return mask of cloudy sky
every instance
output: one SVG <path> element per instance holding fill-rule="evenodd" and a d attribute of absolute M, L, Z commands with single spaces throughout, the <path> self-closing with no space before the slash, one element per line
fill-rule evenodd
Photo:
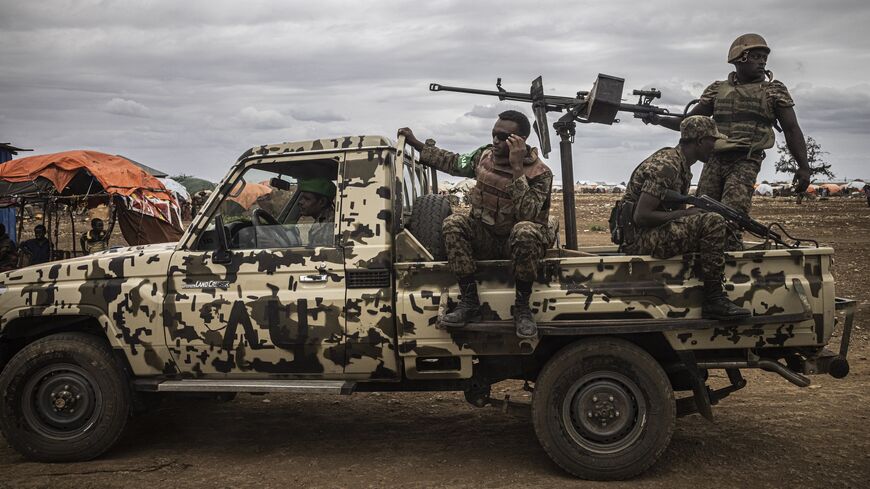
<path fill-rule="evenodd" d="M 548 93 L 569 95 L 589 88 L 599 72 L 626 78 L 626 100 L 633 88 L 657 87 L 665 93 L 660 103 L 675 108 L 698 96 L 706 85 L 729 74 L 726 53 L 733 38 L 748 31 L 764 34 L 773 49 L 768 68 L 791 89 L 803 131 L 819 140 L 839 178 L 870 177 L 866 159 L 870 149 L 870 5 L 865 0 L 713 2 L 685 1 L 658 2 L 602 1 L 469 2 L 456 0 L 271 2 L 267 1 L 37 1 L 0 0 L 0 141 L 35 149 L 37 154 L 74 149 L 90 149 L 124 155 L 172 174 L 186 173 L 218 180 L 239 154 L 253 145 L 354 134 L 381 134 L 393 137 L 398 126 L 411 126 L 420 138 L 434 137 L 442 147 L 464 152 L 487 142 L 495 114 L 512 106 L 530 114 L 530 107 L 464 94 L 428 92 L 429 82 L 493 89 L 497 76 L 510 91 L 527 91 L 531 80 L 541 74 Z M 675 143 L 676 133 L 625 116 L 619 125 L 581 125 L 574 147 L 575 179 L 622 181 L 651 151 Z M 768 155 L 761 178 L 774 178 L 774 155 Z M 559 174 L 558 143 L 548 161 Z"/>

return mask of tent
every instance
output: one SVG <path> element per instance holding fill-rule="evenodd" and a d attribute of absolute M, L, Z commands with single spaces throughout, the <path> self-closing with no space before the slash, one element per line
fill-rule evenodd
<path fill-rule="evenodd" d="M 818 190 L 820 194 L 823 188 L 825 193 L 828 195 L 837 195 L 841 193 L 841 189 L 840 185 L 835 184 L 831 183 L 827 183 L 818 185 Z"/>
<path fill-rule="evenodd" d="M 851 182 L 843 186 L 850 189 L 862 190 L 867 183 L 859 179 Z"/>
<path fill-rule="evenodd" d="M 178 182 L 172 179 L 168 178 L 158 178 L 168 190 L 173 193 L 174 197 L 179 200 L 186 202 L 191 202 L 191 197 L 188 191 L 185 186 Z"/>
<path fill-rule="evenodd" d="M 212 190 L 215 188 L 215 184 L 207 180 L 201 178 L 183 175 L 172 177 L 172 179 L 182 184 L 187 190 L 190 195 L 192 195 L 203 190 Z"/>
<path fill-rule="evenodd" d="M 754 195 L 765 196 L 773 196 L 773 188 L 770 184 L 762 183 L 755 186 Z"/>
<path fill-rule="evenodd" d="M 27 203 L 41 203 L 50 210 L 56 211 L 59 204 L 71 208 L 82 203 L 91 208 L 105 203 L 115 207 L 123 236 L 130 245 L 136 245 L 179 240 L 182 233 L 180 211 L 177 201 L 160 181 L 123 157 L 92 151 L 77 150 L 51 154 L 33 156 L 12 160 L 0 166 L 0 206 L 23 205 Z"/>

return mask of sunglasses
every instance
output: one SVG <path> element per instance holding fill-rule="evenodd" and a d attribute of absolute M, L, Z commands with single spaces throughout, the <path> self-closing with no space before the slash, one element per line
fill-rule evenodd
<path fill-rule="evenodd" d="M 512 135 L 511 133 L 503 132 L 493 132 L 493 137 L 501 141 L 505 141 Z"/>

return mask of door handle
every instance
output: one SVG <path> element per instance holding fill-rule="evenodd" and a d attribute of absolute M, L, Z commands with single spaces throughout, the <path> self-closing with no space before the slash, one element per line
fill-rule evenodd
<path fill-rule="evenodd" d="M 305 283 L 312 283 L 327 282 L 327 275 L 323 274 L 314 274 L 312 275 L 302 275 L 299 280 Z"/>

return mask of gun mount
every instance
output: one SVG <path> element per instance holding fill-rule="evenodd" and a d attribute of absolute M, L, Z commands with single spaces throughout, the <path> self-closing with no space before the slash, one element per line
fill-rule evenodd
<path fill-rule="evenodd" d="M 625 79 L 603 74 L 599 74 L 590 91 L 579 91 L 573 96 L 545 95 L 541 75 L 533 80 L 528 94 L 520 92 L 508 92 L 502 87 L 501 78 L 497 78 L 496 91 L 447 86 L 436 83 L 429 84 L 430 91 L 447 91 L 480 95 L 496 96 L 502 101 L 508 100 L 531 103 L 535 119 L 533 127 L 538 137 L 542 154 L 547 157 L 551 150 L 547 117 L 547 112 L 565 112 L 553 125 L 560 138 L 561 165 L 563 186 L 563 198 L 566 240 L 565 246 L 569 249 L 577 249 L 577 238 L 574 193 L 573 160 L 572 149 L 577 123 L 593 123 L 610 125 L 619 121 L 616 117 L 620 111 L 633 113 L 636 118 L 642 118 L 651 114 L 672 115 L 667 109 L 652 105 L 652 101 L 661 96 L 661 92 L 655 89 L 645 90 L 635 90 L 632 94 L 639 97 L 637 104 L 628 104 L 621 102 Z"/>

